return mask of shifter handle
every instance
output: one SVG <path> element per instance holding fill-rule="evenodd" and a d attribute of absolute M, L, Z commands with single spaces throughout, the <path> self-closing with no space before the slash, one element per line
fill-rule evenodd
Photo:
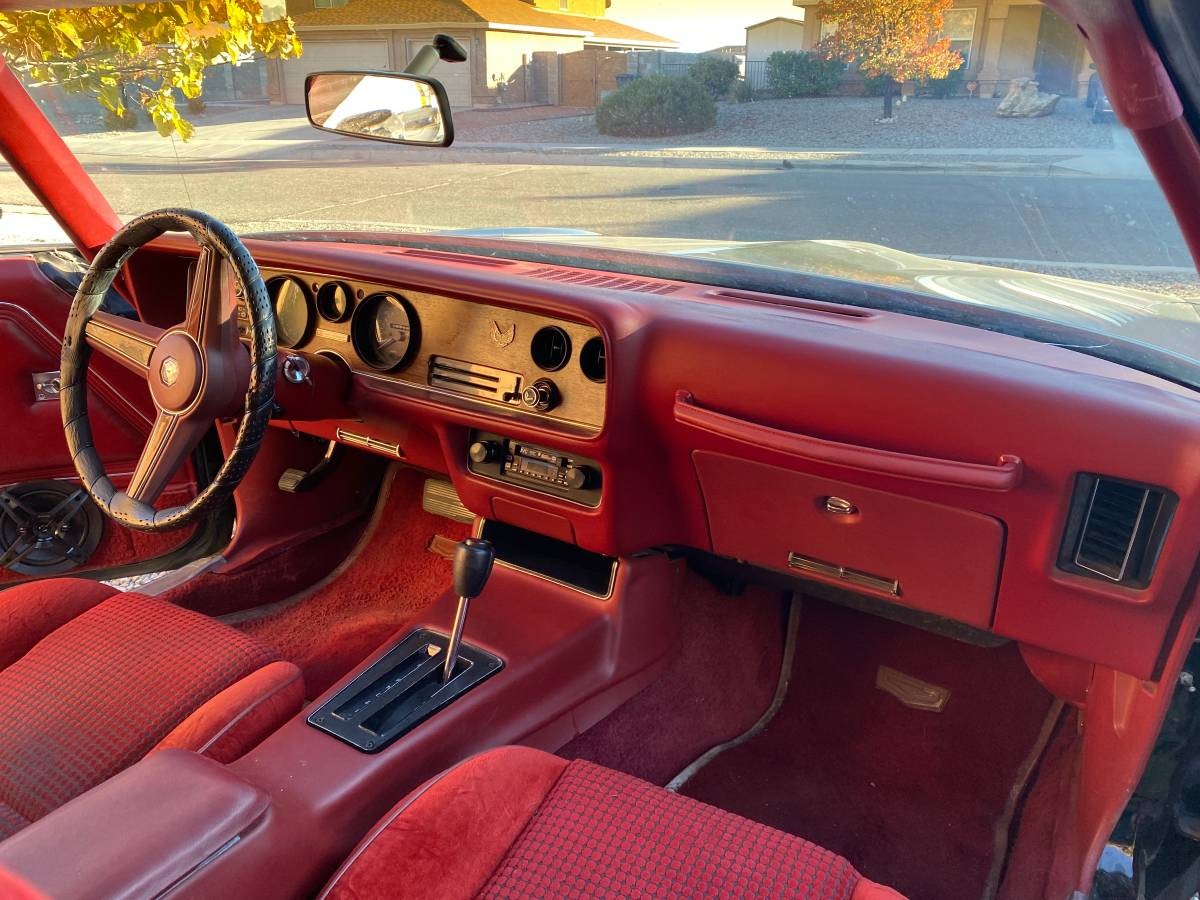
<path fill-rule="evenodd" d="M 467 538 L 457 545 L 453 560 L 453 577 L 455 593 L 460 597 L 472 599 L 478 596 L 484 588 L 490 575 L 495 557 L 494 547 L 490 541 L 478 538 Z"/>

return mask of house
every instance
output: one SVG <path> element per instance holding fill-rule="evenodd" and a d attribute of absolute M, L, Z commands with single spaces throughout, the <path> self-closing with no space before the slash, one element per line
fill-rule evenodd
<path fill-rule="evenodd" d="M 1084 95 L 1091 73 L 1091 60 L 1080 37 L 1073 27 L 1040 0 L 955 0 L 954 7 L 945 14 L 943 33 L 964 59 L 964 82 L 974 82 L 981 96 L 989 97 L 1004 93 L 1008 83 L 1015 78 L 1035 78 L 1043 90 L 1070 96 Z M 822 21 L 823 0 L 793 0 L 794 5 L 803 9 L 808 28 L 804 40 L 804 49 L 810 49 L 830 32 L 831 24 Z"/>
<path fill-rule="evenodd" d="M 773 53 L 779 51 L 799 51 L 805 47 L 805 23 L 804 18 L 775 17 L 746 27 L 746 59 L 748 63 L 763 62 Z"/>
<path fill-rule="evenodd" d="M 744 75 L 745 71 L 746 55 L 747 49 L 745 45 L 726 45 L 708 50 L 701 53 L 700 56 L 705 57 L 714 57 L 733 60 L 738 66 L 739 74 Z"/>
<path fill-rule="evenodd" d="M 444 83 L 453 108 L 463 108 L 499 102 L 558 102 L 559 57 L 592 49 L 598 57 L 607 52 L 674 48 L 678 45 L 670 39 L 606 18 L 606 0 L 288 0 L 288 12 L 293 18 L 304 48 L 300 59 L 275 61 L 268 87 L 274 102 L 302 103 L 304 76 L 313 71 L 348 69 L 402 70 L 411 58 L 439 32 L 453 36 L 468 53 L 467 63 L 437 65 L 432 74 Z"/>

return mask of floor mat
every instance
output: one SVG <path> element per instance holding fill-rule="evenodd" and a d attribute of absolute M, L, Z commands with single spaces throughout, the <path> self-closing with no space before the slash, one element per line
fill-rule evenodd
<path fill-rule="evenodd" d="M 842 607 L 806 600 L 801 620 L 793 675 L 786 702 L 762 734 L 716 758 L 683 787 L 682 793 L 805 838 L 845 856 L 867 877 L 892 886 L 917 900 L 964 900 L 981 896 L 991 866 L 995 827 L 1022 763 L 1040 733 L 1052 699 L 1026 670 L 1015 644 L 994 648 L 976 647 Z M 951 690 L 950 698 L 940 714 L 910 709 L 874 686 L 880 664 Z"/>
<path fill-rule="evenodd" d="M 404 623 L 412 619 L 451 586 L 451 562 L 426 550 L 435 533 L 458 540 L 468 535 L 469 526 L 425 513 L 420 502 L 425 475 L 412 469 L 394 470 L 374 519 L 355 553 L 326 580 L 303 594 L 274 605 L 224 619 L 278 649 L 284 658 L 294 662 L 303 670 L 309 697 L 316 697 L 357 664 Z"/>
<path fill-rule="evenodd" d="M 744 732 L 760 717 L 775 695 L 782 655 L 786 614 L 785 594 L 777 590 L 753 586 L 736 598 L 721 594 L 707 581 L 689 571 L 685 576 L 677 602 L 679 626 L 665 671 L 649 686 L 558 752 L 566 758 L 583 758 L 662 785 L 711 746 Z"/>

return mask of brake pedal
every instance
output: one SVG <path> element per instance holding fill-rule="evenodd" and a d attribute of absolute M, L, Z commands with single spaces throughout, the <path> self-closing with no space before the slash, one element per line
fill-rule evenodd
<path fill-rule="evenodd" d="M 298 493 L 312 489 L 323 480 L 332 469 L 340 452 L 340 444 L 336 441 L 329 441 L 328 445 L 322 458 L 315 466 L 308 470 L 293 468 L 286 469 L 279 478 L 277 485 L 280 490 L 289 493 Z"/>

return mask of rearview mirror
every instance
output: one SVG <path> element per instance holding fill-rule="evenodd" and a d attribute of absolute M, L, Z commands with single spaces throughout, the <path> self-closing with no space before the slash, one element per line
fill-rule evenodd
<path fill-rule="evenodd" d="M 317 128 L 339 134 L 397 143 L 431 146 L 448 146 L 454 141 L 449 102 L 443 86 L 432 78 L 403 73 L 322 72 L 309 74 L 305 82 L 306 107 L 309 120 Z"/>

